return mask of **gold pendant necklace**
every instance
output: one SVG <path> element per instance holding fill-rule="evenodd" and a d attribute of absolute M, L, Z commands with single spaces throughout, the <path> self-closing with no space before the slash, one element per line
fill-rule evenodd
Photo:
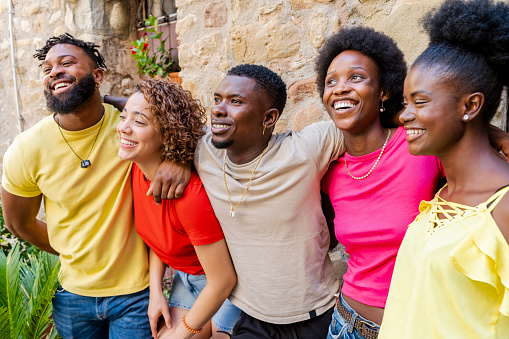
<path fill-rule="evenodd" d="M 75 155 L 80 159 L 81 163 L 81 168 L 86 168 L 90 166 L 91 166 L 91 162 L 89 158 L 97 140 L 103 124 L 104 120 L 104 113 L 103 111 L 103 116 L 101 120 L 101 124 L 97 134 L 95 138 L 89 153 L 87 157 L 83 159 L 75 152 L 68 142 L 63 134 L 59 121 L 59 119 L 58 115 L 56 116 L 57 120 L 57 124 L 61 135 L 68 146 Z"/>
<path fill-rule="evenodd" d="M 377 159 L 372 167 L 367 174 L 363 175 L 365 176 L 357 177 L 353 176 L 349 170 L 348 171 L 346 156 L 345 159 L 345 167 L 350 177 L 356 180 L 360 180 L 364 179 L 370 175 L 376 166 L 382 156 L 382 155 L 390 137 L 390 133 L 391 133 L 390 129 L 388 129 L 388 133 L 386 139 L 384 143 L 381 151 Z"/>
<path fill-rule="evenodd" d="M 267 146 L 263 151 L 258 159 L 258 160 L 252 172 L 246 188 L 241 198 L 234 208 L 232 203 L 227 185 L 225 170 L 227 154 L 227 150 L 224 158 L 223 168 L 223 172 L 224 182 L 226 190 L 231 209 L 230 211 L 230 215 L 233 219 L 235 216 L 235 209 L 239 206 L 246 194 L 249 188 L 250 184 L 252 180 L 257 167 L 260 162 L 261 159 L 268 148 L 268 144 Z"/>

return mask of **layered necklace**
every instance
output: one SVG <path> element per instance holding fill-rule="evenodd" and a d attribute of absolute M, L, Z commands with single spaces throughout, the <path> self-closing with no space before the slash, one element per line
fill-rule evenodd
<path fill-rule="evenodd" d="M 390 129 L 388 129 L 388 133 L 385 141 L 382 148 L 380 153 L 377 159 L 371 168 L 368 173 L 363 176 L 359 177 L 357 177 L 351 174 L 352 173 L 348 170 L 346 156 L 345 159 L 345 167 L 350 177 L 356 180 L 360 180 L 364 179 L 370 175 L 378 163 L 382 156 L 384 152 L 386 146 L 390 137 L 390 133 L 391 133 Z"/>
<path fill-rule="evenodd" d="M 91 166 L 91 162 L 89 159 L 90 156 L 97 140 L 103 124 L 104 120 L 104 112 L 103 115 L 101 119 L 101 124 L 98 131 L 91 148 L 86 158 L 82 159 L 74 150 L 69 143 L 63 134 L 61 126 L 59 122 L 59 117 L 58 115 L 56 116 L 57 120 L 57 124 L 61 135 L 64 140 L 73 153 L 80 159 L 81 163 L 81 168 L 86 168 L 90 166 Z"/>
<path fill-rule="evenodd" d="M 250 184 L 252 180 L 257 167 L 260 163 L 261 159 L 267 150 L 268 148 L 268 144 L 267 146 L 263 151 L 258 159 L 252 172 L 246 188 L 241 198 L 238 203 L 234 207 L 232 202 L 230 196 L 227 184 L 226 177 L 225 169 L 226 165 L 227 152 L 225 152 L 225 154 L 223 166 L 223 174 L 226 191 L 230 205 L 231 209 L 230 211 L 230 215 L 233 219 L 235 216 L 235 210 L 240 204 L 244 198 L 249 188 Z"/>

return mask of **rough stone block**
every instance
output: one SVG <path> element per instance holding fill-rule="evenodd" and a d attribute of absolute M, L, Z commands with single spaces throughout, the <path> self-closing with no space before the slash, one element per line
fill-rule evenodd
<path fill-rule="evenodd" d="M 316 77 L 312 77 L 303 80 L 297 81 L 289 86 L 288 91 L 288 98 L 294 102 L 305 100 L 316 93 Z"/>
<path fill-rule="evenodd" d="M 306 126 L 312 123 L 317 122 L 322 120 L 324 113 L 322 109 L 318 106 L 316 104 L 312 104 L 312 105 L 305 108 L 297 112 L 294 117 L 293 124 L 293 129 L 300 130 Z"/>
<path fill-rule="evenodd" d="M 323 44 L 325 40 L 324 33 L 327 27 L 328 21 L 324 16 L 322 12 L 316 12 L 309 20 L 309 25 L 308 32 L 311 44 L 316 48 L 320 48 Z"/>
<path fill-rule="evenodd" d="M 227 10 L 226 5 L 222 2 L 210 2 L 205 9 L 204 20 L 204 27 L 219 27 L 225 24 L 227 19 Z"/>

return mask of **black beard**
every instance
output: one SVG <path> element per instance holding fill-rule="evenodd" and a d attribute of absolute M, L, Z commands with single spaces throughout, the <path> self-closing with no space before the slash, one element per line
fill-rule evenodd
<path fill-rule="evenodd" d="M 224 141 L 218 142 L 216 142 L 212 139 L 211 141 L 212 145 L 218 149 L 225 149 L 233 145 L 234 141 L 235 140 L 229 139 Z"/>
<path fill-rule="evenodd" d="M 92 97 L 96 89 L 95 77 L 91 74 L 89 74 L 81 78 L 79 82 L 74 81 L 74 85 L 72 89 L 60 95 L 60 98 L 52 94 L 52 92 L 45 89 L 44 93 L 47 103 L 47 108 L 54 113 L 63 114 L 68 114 L 75 111 Z"/>

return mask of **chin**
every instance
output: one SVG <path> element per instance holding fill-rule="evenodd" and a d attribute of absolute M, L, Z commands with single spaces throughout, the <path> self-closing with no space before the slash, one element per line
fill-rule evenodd
<path fill-rule="evenodd" d="M 234 141 L 232 139 L 220 140 L 214 140 L 214 136 L 211 141 L 213 146 L 219 149 L 225 149 L 233 145 Z"/>

